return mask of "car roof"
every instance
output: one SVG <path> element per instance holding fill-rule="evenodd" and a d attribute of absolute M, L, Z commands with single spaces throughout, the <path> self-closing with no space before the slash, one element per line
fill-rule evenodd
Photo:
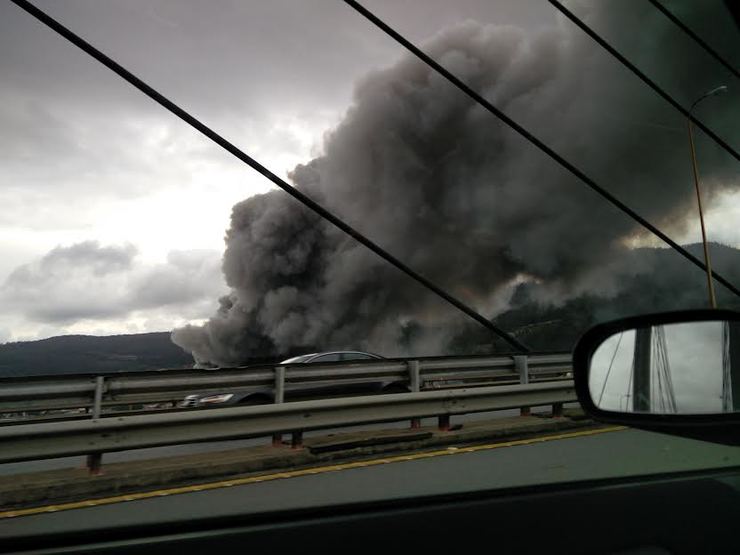
<path fill-rule="evenodd" d="M 321 356 L 331 354 L 361 354 L 379 358 L 383 358 L 378 355 L 371 353 L 363 351 L 353 350 L 339 350 L 337 351 L 330 351 L 315 353 L 311 356 Z"/>
<path fill-rule="evenodd" d="M 302 362 L 308 362 L 313 359 L 322 356 L 333 354 L 360 354 L 369 356 L 375 358 L 380 359 L 384 358 L 379 355 L 363 351 L 351 350 L 339 350 L 335 351 L 316 352 L 297 356 L 281 361 L 281 363 Z M 297 359 L 305 359 L 300 361 Z"/>

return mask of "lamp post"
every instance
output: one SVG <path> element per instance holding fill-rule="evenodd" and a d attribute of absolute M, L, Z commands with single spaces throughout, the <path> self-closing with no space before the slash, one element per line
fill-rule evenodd
<path fill-rule="evenodd" d="M 692 126 L 692 122 L 690 118 L 688 120 L 688 128 L 690 149 L 695 187 L 697 196 L 699 214 L 702 237 L 703 249 L 706 268 L 709 298 L 711 308 L 716 308 L 716 300 L 712 276 L 711 263 L 707 242 L 702 206 L 698 172 Z M 691 106 L 689 113 L 690 116 L 699 103 L 708 98 L 727 91 L 727 85 L 722 85 L 709 91 L 697 99 Z"/>

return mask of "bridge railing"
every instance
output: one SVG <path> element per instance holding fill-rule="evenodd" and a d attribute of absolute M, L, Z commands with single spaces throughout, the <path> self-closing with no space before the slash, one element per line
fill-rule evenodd
<path fill-rule="evenodd" d="M 284 391 L 306 386 L 331 385 L 339 388 L 369 381 L 402 385 L 412 392 L 454 388 L 535 383 L 568 377 L 571 370 L 571 355 L 567 353 L 549 353 L 545 354 L 393 359 L 378 361 L 359 361 L 313 365 L 285 365 L 211 369 L 207 370 L 177 369 L 97 375 L 80 375 L 0 379 L 0 424 L 9 424 L 33 418 L 52 419 L 80 419 L 115 414 L 173 409 L 186 395 L 239 392 L 268 392 L 277 404 L 284 400 Z"/>
<path fill-rule="evenodd" d="M 0 427 L 0 463 L 14 462 L 81 455 L 88 455 L 88 465 L 92 473 L 99 471 L 103 453 L 118 451 L 210 441 L 230 440 L 291 433 L 293 446 L 300 446 L 303 432 L 355 425 L 438 417 L 442 428 L 452 415 L 502 410 L 528 406 L 556 405 L 577 400 L 572 380 L 528 384 L 491 386 L 441 391 L 429 391 L 295 402 L 258 406 L 240 406 L 208 410 L 183 410 L 168 413 L 131 415 L 56 422 L 33 422 Z"/>

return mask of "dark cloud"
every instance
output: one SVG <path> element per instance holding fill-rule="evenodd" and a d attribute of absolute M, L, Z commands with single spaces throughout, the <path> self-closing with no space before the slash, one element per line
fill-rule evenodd
<path fill-rule="evenodd" d="M 514 280 L 524 278 L 544 284 L 552 302 L 584 291 L 616 286 L 611 270 L 627 251 L 625 243 L 641 233 L 640 228 L 414 59 L 406 56 L 390 68 L 369 73 L 357 86 L 353 104 L 341 124 L 325 138 L 325 154 L 295 169 L 290 176 L 299 188 L 337 213 L 406 262 L 472 304 L 485 307 L 497 295 L 503 295 Z M 202 360 L 226 364 L 303 345 L 324 348 L 362 347 L 394 354 L 436 343 L 437 353 L 445 348 L 438 328 L 459 318 L 437 299 L 420 293 L 420 287 L 279 191 L 246 200 L 233 208 L 223 272 L 232 291 L 206 325 L 175 330 L 173 340 Z M 469 21 L 440 32 L 424 46 L 433 57 L 514 116 L 654 222 L 673 232 L 682 230 L 694 199 L 688 172 L 684 121 L 576 30 L 565 25 L 532 33 L 513 27 L 496 27 Z M 658 68 L 664 86 L 687 95 L 714 85 L 717 72 L 690 44 L 674 42 L 665 19 L 650 12 L 648 5 L 619 18 L 620 29 L 650 35 L 652 43 L 637 59 L 643 67 Z M 709 196 L 730 185 L 735 169 L 725 155 L 706 149 L 702 155 Z M 413 345 L 404 340 L 409 322 L 435 333 L 417 336 Z M 715 104 L 716 116 L 737 122 L 737 113 L 726 103 Z M 614 9 L 592 10 L 588 19 L 606 26 Z M 712 10 L 711 6 L 694 4 L 694 11 Z M 689 74 L 692 91 L 683 91 Z"/>
<path fill-rule="evenodd" d="M 589 228 L 584 248 L 635 232 L 628 222 L 618 225 L 580 187 L 436 78 L 405 59 L 393 69 L 371 73 L 358 88 L 351 113 L 326 143 L 327 155 L 294 170 L 295 181 L 380 242 L 485 311 L 505 304 L 501 282 L 522 272 L 538 276 L 563 295 L 597 280 L 568 268 L 584 262 L 578 250 L 554 249 L 542 238 L 559 232 L 562 242 L 581 243 L 583 214 L 616 226 L 614 233 Z M 402 57 L 402 50 L 340 1 L 223 2 L 216 9 L 208 3 L 161 0 L 143 3 L 39 0 L 39 5 L 260 158 L 299 149 L 289 125 L 298 120 L 313 132 L 326 126 L 349 101 L 353 84 L 371 68 Z M 100 206 L 177 188 L 182 194 L 204 161 L 235 167 L 234 161 L 105 69 L 9 3 L 0 3 L 0 225 L 11 230 L 88 230 Z M 678 230 L 683 224 L 679 200 L 671 211 L 653 208 L 686 183 L 684 122 L 616 68 L 578 31 L 553 28 L 556 12 L 545 3 L 496 0 L 368 0 L 366 4 L 417 41 L 461 19 L 517 26 L 487 34 L 476 27 L 457 26 L 435 41 L 438 55 L 516 117 L 651 216 Z M 206 330 L 190 329 L 190 344 L 223 360 L 236 360 L 253 350 L 266 351 L 298 341 L 396 349 L 407 322 L 444 323 L 454 317 L 415 286 L 289 202 L 272 194 L 236 209 L 224 267 L 234 291 Z M 2 307 L 40 321 L 71 322 L 78 318 L 125 318 L 134 311 L 183 310 L 178 316 L 200 318 L 220 289 L 215 255 L 203 266 L 177 259 L 153 268 L 132 257 L 131 267 L 107 271 L 104 286 L 92 261 L 33 263 L 25 267 L 27 283 L 18 278 L 3 287 Z M 569 3 L 583 15 L 686 102 L 725 76 L 647 5 Z M 740 52 L 726 24 L 712 9 L 696 10 L 693 2 L 679 1 L 670 6 L 732 60 Z M 729 111 L 735 98 L 727 95 L 701 114 L 729 140 L 739 127 Z M 722 179 L 724 155 L 700 136 L 698 148 L 706 178 Z M 167 229 L 166 218 L 178 214 L 175 202 L 162 202 L 161 219 L 151 229 Z M 436 352 L 444 337 L 428 333 L 428 343 Z M 606 249 L 601 260 L 588 262 L 599 269 L 611 263 Z M 535 206 L 529 194 L 533 183 L 542 189 Z M 131 240 L 127 226 L 115 240 Z M 673 55 L 656 62 L 669 44 Z M 658 154 L 654 167 L 645 145 Z M 614 149 L 594 152 L 603 143 Z"/>
<path fill-rule="evenodd" d="M 221 113 L 256 119 L 265 108 L 273 109 L 277 104 L 291 111 L 297 106 L 309 112 L 320 106 L 333 108 L 344 103 L 352 83 L 366 68 L 401 51 L 348 6 L 334 0 L 249 2 L 226 0 L 217 6 L 197 1 L 158 0 L 141 4 L 73 0 L 63 3 L 47 1 L 38 4 L 70 28 L 188 106 L 211 116 Z M 5 47 L 5 68 L 29 85 L 49 84 L 43 75 L 51 76 L 55 87 L 66 89 L 72 97 L 81 93 L 88 100 L 111 95 L 120 103 L 132 101 L 126 86 L 115 77 L 103 78 L 107 71 L 32 20 L 13 5 L 0 7 L 0 46 Z M 367 3 L 388 17 L 407 24 L 414 34 L 424 36 L 444 25 L 468 17 L 530 23 L 554 18 L 550 8 L 505 1 L 474 0 L 421 2 L 384 0 Z M 35 66 L 43 70 L 43 74 L 28 70 Z M 81 84 L 92 91 L 80 91 Z"/>
<path fill-rule="evenodd" d="M 219 255 L 213 251 L 171 252 L 166 263 L 150 265 L 136 260 L 137 251 L 132 245 L 116 246 L 102 246 L 94 240 L 65 247 L 57 247 L 35 262 L 23 265 L 14 270 L 0 287 L 0 299 L 7 313 L 16 313 L 27 320 L 51 324 L 72 324 L 81 320 L 123 319 L 138 311 L 160 310 L 171 307 L 183 314 L 197 317 L 205 314 L 193 314 L 193 307 L 203 310 L 202 304 L 211 305 L 213 299 L 223 288 L 219 270 Z"/>
<path fill-rule="evenodd" d="M 91 218 L 73 216 L 88 210 L 92 203 L 148 196 L 169 187 L 182 187 L 198 169 L 198 161 L 214 162 L 226 167 L 237 162 L 101 65 L 8 2 L 0 6 L 0 73 L 4 76 L 0 92 L 0 202 L 13 208 L 0 213 L 0 224 L 34 228 L 78 226 Z M 333 2 L 321 2 L 312 8 L 303 3 L 255 3 L 252 7 L 237 1 L 217 9 L 199 2 L 154 2 L 141 5 L 81 1 L 64 4 L 43 2 L 39 5 L 221 131 L 262 157 L 297 149 L 293 134 L 277 128 L 280 118 L 295 119 L 297 113 L 315 127 L 324 127 L 333 116 L 339 98 L 347 98 L 354 73 L 346 78 L 346 84 L 328 83 L 322 74 L 341 66 L 356 72 L 351 48 L 337 48 L 337 42 L 351 40 L 352 25 L 345 26 L 349 34 L 343 38 L 324 32 L 334 10 L 350 18 L 349 10 Z M 306 44 L 323 36 L 325 48 L 318 48 L 314 68 L 305 58 Z M 39 218 L 33 207 L 54 207 L 60 216 Z M 66 203 L 70 197 L 86 200 L 75 207 Z M 328 36 L 336 41 L 334 45 L 326 45 Z"/>
<path fill-rule="evenodd" d="M 399 54 L 401 50 L 348 7 L 334 0 L 250 2 L 230 1 L 215 7 L 207 3 L 161 0 L 139 4 L 74 0 L 67 2 L 39 2 L 39 6 L 226 135 L 261 153 L 274 142 L 278 151 L 293 139 L 273 130 L 276 117 L 289 115 L 323 128 L 349 100 L 353 82 L 369 68 Z M 148 135 L 165 127 L 172 136 L 199 136 L 105 68 L 9 2 L 0 4 L 0 74 L 4 75 L 0 96 L 0 153 L 4 182 L 21 186 L 58 184 L 67 177 L 89 183 L 92 174 L 97 184 L 80 190 L 86 194 L 143 192 L 141 177 L 154 168 L 141 148 Z M 484 16 L 495 5 L 516 21 L 539 20 L 531 8 L 510 7 L 508 2 L 463 1 L 451 10 L 448 2 L 425 3 L 422 19 L 417 14 L 419 3 L 379 1 L 373 5 L 395 19 L 410 21 L 415 32 L 424 34 L 462 16 L 458 13 Z M 139 178 L 102 188 L 119 173 L 133 173 Z M 144 145 L 161 157 L 169 150 L 164 142 Z M 206 152 L 199 155 L 223 156 L 221 152 L 204 141 Z M 551 10 L 539 9 L 552 17 Z"/>
<path fill-rule="evenodd" d="M 130 269 L 137 249 L 132 245 L 128 245 L 121 247 L 109 246 L 105 247 L 92 240 L 67 247 L 56 247 L 41 259 L 39 266 L 39 277 L 72 268 L 84 267 L 89 269 L 96 276 L 103 276 L 109 273 L 116 273 Z M 9 282 L 14 282 L 15 271 L 9 278 Z"/>
<path fill-rule="evenodd" d="M 204 251 L 174 251 L 169 253 L 166 263 L 148 268 L 134 279 L 128 295 L 137 309 L 148 309 L 169 306 L 179 307 L 203 300 L 210 300 L 213 292 L 222 289 L 222 278 L 220 270 L 220 257 L 213 251 Z"/>

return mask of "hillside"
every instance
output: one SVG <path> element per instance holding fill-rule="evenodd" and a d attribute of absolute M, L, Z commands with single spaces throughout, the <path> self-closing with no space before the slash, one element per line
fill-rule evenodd
<path fill-rule="evenodd" d="M 680 255 L 668 249 L 644 249 L 630 252 L 616 270 L 618 293 L 611 295 L 584 295 L 555 305 L 538 302 L 544 293 L 534 284 L 521 284 L 512 298 L 510 308 L 495 319 L 498 326 L 511 332 L 536 351 L 570 350 L 583 332 L 596 323 L 620 317 L 650 312 L 707 307 L 706 281 L 701 271 L 687 263 Z M 173 343 L 168 332 L 100 337 L 90 336 L 61 336 L 38 341 L 10 343 L 0 346 L 0 377 L 80 373 L 103 373 L 152 369 L 191 367 L 193 358 Z M 468 323 L 459 328 L 449 344 L 432 353 L 418 353 L 426 355 L 455 354 L 480 354 L 509 351 L 509 347 L 475 323 Z M 734 284 L 740 284 L 740 250 L 714 244 L 712 248 L 713 266 Z M 740 299 L 717 283 L 717 298 L 720 307 L 740 310 Z M 265 363 L 319 348 L 307 347 L 273 357 L 248 360 L 244 364 Z M 697 257 L 702 258 L 701 245 L 689 245 L 688 249 Z"/>
<path fill-rule="evenodd" d="M 585 295 L 565 302 L 558 306 L 547 305 L 537 302 L 538 288 L 532 285 L 520 285 L 513 298 L 509 309 L 494 320 L 502 328 L 511 331 L 534 350 L 571 350 L 583 332 L 597 323 L 623 317 L 654 312 L 707 308 L 708 304 L 706 280 L 705 275 L 673 250 L 644 248 L 632 251 L 622 263 L 619 272 L 619 292 L 612 296 Z M 713 267 L 735 286 L 740 285 L 740 250 L 717 244 L 710 244 Z M 455 341 L 455 351 L 487 352 L 486 333 L 472 326 L 468 330 L 469 335 L 459 333 Z M 740 311 L 740 299 L 720 284 L 715 282 L 718 307 Z M 701 244 L 695 244 L 685 247 L 696 257 L 703 260 Z M 507 350 L 506 346 L 497 341 L 496 346 L 502 350 Z"/>
<path fill-rule="evenodd" d="M 169 332 L 151 333 L 97 337 L 81 335 L 60 336 L 37 341 L 17 342 L 0 345 L 0 377 L 58 374 L 134 371 L 162 368 L 187 367 L 193 364 L 192 357 L 171 342 Z"/>

